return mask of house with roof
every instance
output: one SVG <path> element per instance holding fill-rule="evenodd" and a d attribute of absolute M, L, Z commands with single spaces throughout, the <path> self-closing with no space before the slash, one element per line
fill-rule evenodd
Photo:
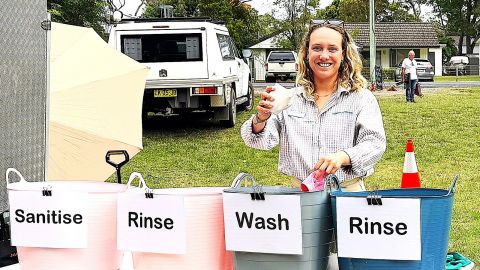
<path fill-rule="evenodd" d="M 442 45 L 439 44 L 437 36 L 432 24 L 421 22 L 407 22 L 397 23 L 394 22 L 390 23 L 376 23 L 375 28 L 376 50 L 376 63 L 384 68 L 394 67 L 400 63 L 407 57 L 410 50 L 414 51 L 417 58 L 424 58 L 429 60 L 434 67 L 436 77 L 442 75 Z M 255 80 L 264 80 L 265 74 L 265 70 L 264 66 L 269 52 L 273 50 L 277 50 L 281 49 L 276 46 L 276 41 L 282 36 L 277 36 L 266 39 L 250 47 L 254 55 L 254 63 L 253 67 Z M 363 58 L 368 62 L 370 57 L 369 46 L 369 23 L 345 23 L 344 27 L 350 34 L 355 41 Z"/>

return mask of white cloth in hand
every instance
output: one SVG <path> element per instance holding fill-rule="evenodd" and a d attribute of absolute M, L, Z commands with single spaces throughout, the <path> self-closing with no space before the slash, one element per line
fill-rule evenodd
<path fill-rule="evenodd" d="M 271 111 L 272 113 L 277 115 L 282 111 L 290 106 L 290 102 L 295 93 L 292 89 L 288 89 L 284 87 L 277 83 L 273 86 L 275 90 L 269 93 L 274 99 L 273 104 L 273 108 L 272 106 Z"/>

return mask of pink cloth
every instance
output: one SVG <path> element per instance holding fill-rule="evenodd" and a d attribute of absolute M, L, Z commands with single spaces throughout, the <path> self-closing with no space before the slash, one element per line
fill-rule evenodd
<path fill-rule="evenodd" d="M 325 179 L 327 175 L 328 174 L 324 171 L 318 171 L 318 170 L 313 172 L 303 181 L 301 185 L 301 189 L 303 192 L 307 192 L 320 191 L 324 190 L 325 184 Z M 315 178 L 315 176 L 317 173 L 319 177 Z"/>

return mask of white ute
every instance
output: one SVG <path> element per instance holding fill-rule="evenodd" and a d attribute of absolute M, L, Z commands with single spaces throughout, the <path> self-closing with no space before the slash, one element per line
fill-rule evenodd
<path fill-rule="evenodd" d="M 109 45 L 137 61 L 149 67 L 143 102 L 143 117 L 149 112 L 168 114 L 179 114 L 196 111 L 214 112 L 214 120 L 220 120 L 224 126 L 233 127 L 236 121 L 236 105 L 240 105 L 243 109 L 250 110 L 253 106 L 254 91 L 250 81 L 250 75 L 249 68 L 240 54 L 223 23 L 214 22 L 207 18 L 164 18 L 160 19 L 127 19 L 121 21 L 112 27 L 109 39 Z"/>
<path fill-rule="evenodd" d="M 266 70 L 265 81 L 268 82 L 276 82 L 278 79 L 282 79 L 284 81 L 288 79 L 296 80 L 296 74 L 298 69 L 297 58 L 298 58 L 296 52 L 292 51 L 271 51 L 267 57 L 267 61 L 265 66 Z"/>

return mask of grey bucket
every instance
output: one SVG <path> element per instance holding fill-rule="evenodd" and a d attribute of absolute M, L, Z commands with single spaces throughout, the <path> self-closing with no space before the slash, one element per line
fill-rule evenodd
<path fill-rule="evenodd" d="M 248 252 L 234 252 L 234 258 L 235 270 L 256 270 L 260 269 L 265 270 L 334 270 L 338 269 L 337 257 L 335 251 L 334 225 L 331 208 L 331 199 L 328 191 L 312 192 L 303 192 L 298 188 L 277 187 L 269 186 L 257 186 L 254 178 L 249 174 L 245 173 L 241 173 L 233 180 L 232 187 L 223 191 L 227 193 L 243 193 L 250 194 L 258 192 L 260 190 L 265 193 L 265 200 L 268 200 L 268 196 L 283 195 L 300 195 L 302 226 L 303 255 L 292 255 Z M 252 182 L 252 186 L 240 187 L 243 179 L 247 184 L 249 178 Z"/>

